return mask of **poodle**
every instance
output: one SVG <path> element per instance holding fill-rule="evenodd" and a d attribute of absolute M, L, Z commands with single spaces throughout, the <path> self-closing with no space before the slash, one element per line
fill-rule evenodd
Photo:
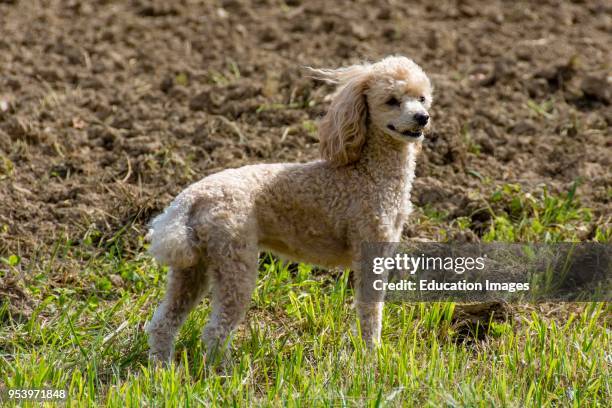
<path fill-rule="evenodd" d="M 329 108 L 317 127 L 322 160 L 304 163 L 258 164 L 222 171 L 202 179 L 181 192 L 165 211 L 152 221 L 148 235 L 151 254 L 158 262 L 169 266 L 166 295 L 147 326 L 150 359 L 167 363 L 172 357 L 175 336 L 188 314 L 200 301 L 205 292 L 210 291 L 212 311 L 201 337 L 207 350 L 227 349 L 230 335 L 245 316 L 256 283 L 259 251 L 266 250 L 288 259 L 329 267 L 351 268 L 355 275 L 355 303 L 363 339 L 370 348 L 380 341 L 384 292 L 378 298 L 364 297 L 361 264 L 362 242 L 399 242 L 404 221 L 411 210 L 410 194 L 415 168 L 415 160 L 429 122 L 428 110 L 432 101 L 432 86 L 425 72 L 412 60 L 401 56 L 391 56 L 374 63 L 367 63 L 336 69 L 308 69 L 314 78 L 338 85 Z"/>

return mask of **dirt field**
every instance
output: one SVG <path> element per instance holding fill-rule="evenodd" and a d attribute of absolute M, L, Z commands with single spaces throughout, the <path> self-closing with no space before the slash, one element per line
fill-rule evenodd
<path fill-rule="evenodd" d="M 427 137 L 419 164 L 413 202 L 448 213 L 447 223 L 459 216 L 472 217 L 496 188 L 505 183 L 520 183 L 527 192 L 546 186 L 553 191 L 566 191 L 576 179 L 582 179 L 577 196 L 600 217 L 609 217 L 612 182 L 610 51 L 612 8 L 607 1 L 514 3 L 491 2 L 311 1 L 290 0 L 162 1 L 0 1 L 0 254 L 48 252 L 62 235 L 77 241 L 87 236 L 96 240 L 110 239 L 121 230 L 130 241 L 143 234 L 144 224 L 187 184 L 215 171 L 248 163 L 317 158 L 316 121 L 325 111 L 331 89 L 304 76 L 301 65 L 333 67 L 399 53 L 413 58 L 431 75 L 436 89 L 432 131 Z M 414 224 L 406 234 L 427 238 L 427 233 Z"/>

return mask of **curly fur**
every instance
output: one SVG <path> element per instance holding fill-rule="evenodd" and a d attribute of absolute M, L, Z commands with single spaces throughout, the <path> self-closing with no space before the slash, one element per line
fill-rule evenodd
<path fill-rule="evenodd" d="M 367 125 L 367 109 L 364 92 L 367 84 L 369 70 L 363 66 L 357 66 L 343 71 L 337 70 L 334 75 L 334 71 L 323 71 L 311 70 L 315 73 L 325 73 L 328 78 L 341 78 L 345 82 L 336 95 L 332 102 L 328 112 L 319 124 L 320 153 L 323 158 L 337 165 L 345 165 L 358 159 L 366 139 Z"/>
<path fill-rule="evenodd" d="M 166 296 L 147 327 L 151 358 L 166 361 L 171 359 L 175 335 L 189 312 L 199 301 L 210 285 L 212 301 L 212 314 L 202 334 L 207 349 L 223 346 L 246 313 L 257 276 L 258 250 L 268 250 L 293 260 L 333 267 L 349 267 L 356 273 L 356 303 L 362 334 L 367 344 L 375 345 L 380 337 L 383 299 L 362 299 L 360 287 L 360 252 L 362 242 L 399 241 L 403 223 L 411 210 L 410 195 L 416 158 L 425 125 L 415 121 L 416 113 L 425 114 L 431 103 L 431 84 L 419 66 L 405 57 L 389 57 L 373 64 L 364 64 L 333 70 L 309 69 L 314 77 L 339 85 L 326 116 L 320 121 L 319 134 L 322 160 L 303 164 L 261 164 L 226 170 L 203 179 L 184 190 L 163 213 L 153 220 L 149 234 L 151 242 L 150 251 L 157 261 L 170 266 Z"/>

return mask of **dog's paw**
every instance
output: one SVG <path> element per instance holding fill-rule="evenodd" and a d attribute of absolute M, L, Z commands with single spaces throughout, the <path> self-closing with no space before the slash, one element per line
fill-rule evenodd
<path fill-rule="evenodd" d="M 174 354 L 172 349 L 167 349 L 163 350 L 157 349 L 150 349 L 148 354 L 149 360 L 153 366 L 168 367 L 171 363 L 173 354 Z"/>

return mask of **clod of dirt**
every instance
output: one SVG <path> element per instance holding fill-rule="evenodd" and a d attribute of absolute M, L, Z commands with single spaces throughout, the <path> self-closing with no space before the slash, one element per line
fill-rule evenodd
<path fill-rule="evenodd" d="M 581 89 L 585 97 L 609 105 L 612 98 L 612 90 L 609 82 L 605 77 L 587 76 L 582 81 L 581 85 Z"/>
<path fill-rule="evenodd" d="M 113 150 L 114 147 L 121 144 L 121 138 L 117 130 L 109 127 L 92 126 L 87 129 L 87 135 L 90 140 L 97 142 L 97 144 L 107 150 Z"/>
<path fill-rule="evenodd" d="M 447 239 L 451 242 L 479 242 L 479 236 L 475 232 L 470 229 L 466 230 L 459 230 L 461 231 L 452 230 L 449 235 Z"/>
<path fill-rule="evenodd" d="M 529 80 L 525 81 L 525 85 L 528 93 L 531 98 L 536 99 L 543 99 L 547 97 L 550 92 L 550 88 L 547 80 L 543 78 L 536 78 L 534 77 Z"/>
<path fill-rule="evenodd" d="M 125 145 L 125 148 L 131 155 L 138 156 L 146 154 L 151 154 L 162 149 L 162 145 L 158 140 L 151 141 L 149 137 L 145 136 L 141 136 L 130 139 Z"/>
<path fill-rule="evenodd" d="M 7 275 L 3 278 L 0 278 L 0 298 L 7 301 L 10 314 L 4 316 L 10 315 L 13 321 L 27 321 L 30 317 L 35 306 L 32 296 L 28 294 L 26 290 L 22 288 L 22 279 L 15 276 Z"/>
<path fill-rule="evenodd" d="M 464 304 L 456 304 L 454 314 L 452 320 L 454 330 L 457 334 L 458 340 L 469 343 L 485 339 L 489 331 L 491 324 L 495 322 L 507 321 L 512 313 L 512 309 L 507 304 L 500 302 L 485 302 L 487 303 Z"/>
<path fill-rule="evenodd" d="M 536 133 L 536 128 L 532 122 L 528 120 L 521 120 L 512 125 L 508 130 L 510 133 L 518 135 L 532 135 Z"/>
<path fill-rule="evenodd" d="M 454 216 L 469 215 L 466 213 L 457 214 L 463 212 L 467 208 L 470 201 L 464 191 L 458 186 L 450 187 L 438 179 L 433 177 L 416 177 L 412 194 L 412 199 L 415 204 L 421 207 L 431 207 Z"/>
<path fill-rule="evenodd" d="M 443 165 L 454 164 L 460 167 L 463 166 L 466 153 L 465 148 L 456 134 L 440 133 L 436 131 L 428 134 L 424 141 L 425 148 L 428 152 L 427 160 L 437 165 Z"/>
<path fill-rule="evenodd" d="M 167 76 L 161 81 L 160 86 L 160 90 L 165 93 L 168 93 L 174 86 L 174 80 L 171 76 Z"/>
<path fill-rule="evenodd" d="M 192 98 L 189 103 L 189 108 L 194 111 L 206 111 L 210 113 L 216 113 L 220 104 L 220 101 L 215 101 L 212 96 L 212 90 L 208 89 L 199 93 Z"/>
<path fill-rule="evenodd" d="M 33 127 L 33 125 L 27 121 L 23 119 L 15 117 L 10 117 L 2 126 L 3 130 L 14 140 L 24 140 L 28 143 L 32 144 L 36 144 L 40 141 L 40 137 Z"/>
<path fill-rule="evenodd" d="M 514 73 L 510 67 L 511 62 L 506 59 L 500 58 L 495 61 L 492 71 L 478 82 L 481 86 L 488 87 L 495 85 L 499 81 L 503 79 L 507 79 L 513 77 Z"/>
<path fill-rule="evenodd" d="M 565 84 L 571 80 L 577 72 L 575 67 L 576 63 L 575 59 L 573 57 L 568 63 L 551 67 L 548 67 L 536 73 L 535 78 L 542 78 L 546 79 L 550 87 L 553 92 L 559 89 L 563 89 Z"/>
<path fill-rule="evenodd" d="M 155 0 L 146 2 L 138 1 L 134 2 L 137 10 L 137 14 L 144 17 L 160 17 L 178 15 L 178 11 L 174 5 L 170 3 L 162 1 Z"/>
<path fill-rule="evenodd" d="M 5 83 L 8 88 L 14 91 L 20 90 L 21 88 L 21 84 L 18 79 L 10 78 L 10 77 L 5 79 Z"/>
<path fill-rule="evenodd" d="M 111 123 L 112 128 L 129 130 L 133 128 L 133 119 L 127 116 L 117 116 Z"/>
<path fill-rule="evenodd" d="M 479 131 L 475 137 L 475 142 L 481 147 L 481 151 L 485 154 L 494 155 L 495 151 L 495 144 L 492 142 L 491 137 L 482 131 Z"/>
<path fill-rule="evenodd" d="M 382 6 L 379 10 L 376 16 L 377 19 L 382 20 L 390 20 L 392 15 L 392 13 L 391 9 L 386 7 Z"/>

